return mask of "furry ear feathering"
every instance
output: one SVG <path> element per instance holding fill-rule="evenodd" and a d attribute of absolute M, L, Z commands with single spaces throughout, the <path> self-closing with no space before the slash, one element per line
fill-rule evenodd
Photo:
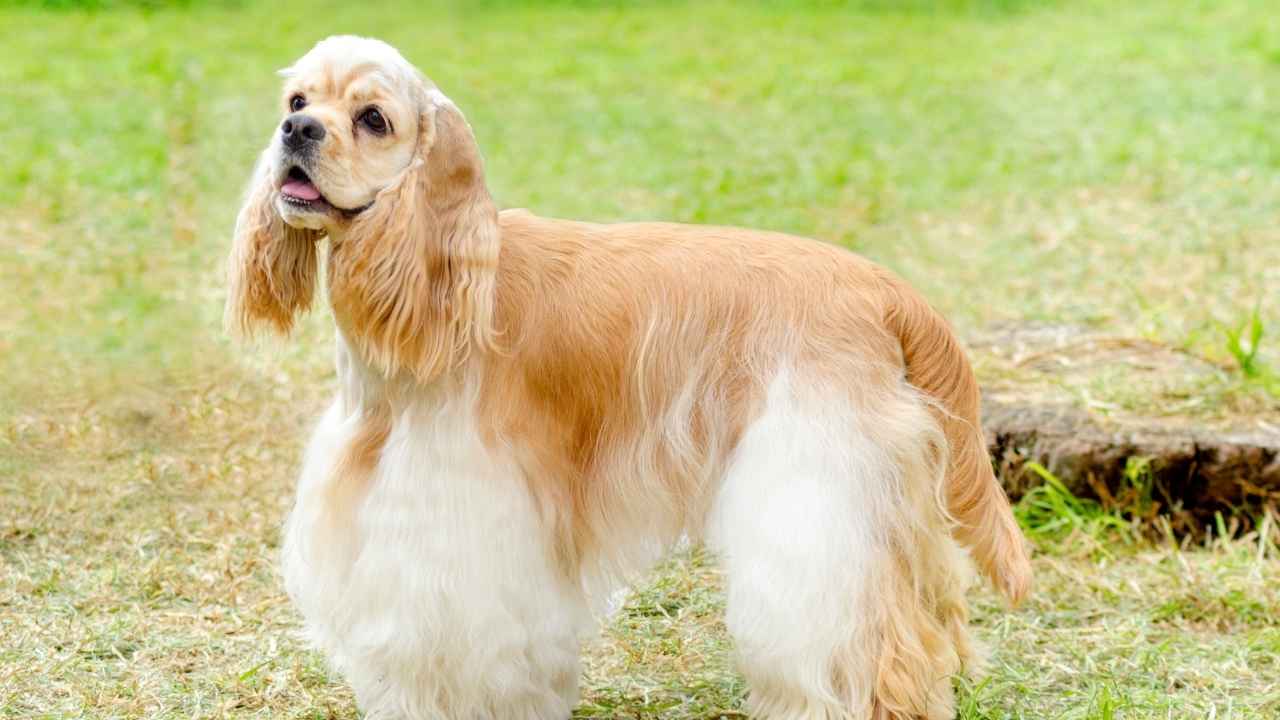
<path fill-rule="evenodd" d="M 324 40 L 286 71 L 282 121 L 256 168 L 231 248 L 226 325 L 238 335 L 265 329 L 285 335 L 312 302 L 326 243 L 325 284 L 337 330 L 337 394 L 309 443 L 285 535 L 282 572 L 311 638 L 349 680 L 365 713 L 376 718 L 568 718 L 577 697 L 579 641 L 609 596 L 683 538 L 706 542 L 721 557 L 726 579 L 726 622 L 749 686 L 748 711 L 760 718 L 869 719 L 954 717 L 951 677 L 981 664 L 966 627 L 971 560 L 1014 603 L 1028 591 L 1031 575 L 1024 542 L 982 443 L 977 386 L 961 347 L 944 320 L 900 278 L 856 255 L 816 241 L 763 231 L 656 223 L 591 224 L 494 209 L 474 135 L 458 109 L 388 44 L 344 35 Z"/>

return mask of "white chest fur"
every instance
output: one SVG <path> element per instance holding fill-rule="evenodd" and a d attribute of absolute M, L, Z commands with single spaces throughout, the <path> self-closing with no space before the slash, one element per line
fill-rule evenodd
<path fill-rule="evenodd" d="M 308 634 L 351 682 L 368 717 L 459 718 L 566 718 L 576 699 L 579 641 L 589 619 L 580 589 L 554 566 L 549 534 L 513 461 L 486 448 L 475 431 L 472 401 L 464 390 L 427 394 L 395 416 L 365 492 L 355 508 L 325 508 L 335 463 L 357 428 L 361 392 L 350 384 L 324 415 L 309 445 L 294 507 L 285 530 L 283 564 L 286 587 L 305 618 Z M 322 518 L 333 509 L 349 513 L 352 521 L 338 532 Z"/>

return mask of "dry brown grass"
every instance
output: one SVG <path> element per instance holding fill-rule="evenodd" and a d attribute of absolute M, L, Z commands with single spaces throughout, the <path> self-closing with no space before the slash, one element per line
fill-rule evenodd
<path fill-rule="evenodd" d="M 882 3 L 818 4 L 784 16 L 773 7 L 702 3 L 620 9 L 487 3 L 482 11 L 400 4 L 232 3 L 165 11 L 49 12 L 29 7 L 0 7 L 0 121 L 0 718 L 356 717 L 350 693 L 296 637 L 298 618 L 282 595 L 275 568 L 279 526 L 289 503 L 299 446 L 330 387 L 327 317 L 312 316 L 292 343 L 260 349 L 233 348 L 220 336 L 221 267 L 240 186 L 275 119 L 276 69 L 330 31 L 375 33 L 400 46 L 464 106 L 484 148 L 497 197 L 547 214 L 594 219 L 657 218 L 774 228 L 846 243 L 904 273 L 972 337 L 998 321 L 1080 324 L 1093 333 L 1194 354 L 1220 370 L 1204 375 L 1131 372 L 1123 358 L 1073 375 L 981 350 L 976 360 L 985 380 L 1054 385 L 1101 412 L 1178 411 L 1194 422 L 1280 411 L 1275 375 L 1245 379 L 1225 353 L 1222 332 L 1260 302 L 1268 334 L 1260 360 L 1275 369 L 1280 248 L 1275 226 L 1280 161 L 1280 24 L 1254 0 L 1190 4 L 929 0 L 900 15 Z M 1261 534 L 1179 549 L 1162 542 L 1125 545 L 1086 517 L 1077 536 L 1043 540 L 1037 595 L 1016 613 L 976 590 L 978 634 L 993 646 L 989 678 L 966 686 L 962 718 L 1275 718 L 1280 712 L 1279 558 Z M 690 720 L 735 715 L 743 691 L 723 631 L 715 563 L 698 553 L 682 555 L 650 578 L 589 651 L 580 716 Z"/>
<path fill-rule="evenodd" d="M 297 637 L 298 618 L 282 594 L 275 568 L 278 534 L 301 441 L 321 400 L 313 370 L 302 368 L 256 376 L 246 367 L 161 393 L 139 389 L 94 400 L 49 404 L 42 412 L 19 414 L 3 427 L 7 466 L 0 482 L 0 637 L 0 717 L 356 717 L 351 693 Z M 1273 524 L 1246 537 L 1194 546 L 1142 541 L 1127 545 L 1104 529 L 1051 544 L 1035 561 L 1040 584 L 1026 607 L 1010 612 L 986 588 L 975 591 L 977 633 L 992 648 L 990 673 L 963 686 L 964 718 L 1269 717 L 1280 710 L 1280 535 Z M 721 620 L 722 600 L 714 559 L 697 550 L 681 554 L 644 582 L 586 653 L 583 700 L 578 717 L 677 718 L 736 717 L 744 691 Z"/>

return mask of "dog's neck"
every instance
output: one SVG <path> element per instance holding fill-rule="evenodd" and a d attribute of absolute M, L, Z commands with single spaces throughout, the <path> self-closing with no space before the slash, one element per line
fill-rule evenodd
<path fill-rule="evenodd" d="M 369 372 L 378 375 L 386 385 L 429 385 L 458 373 L 469 359 L 493 348 L 498 244 L 497 218 L 490 205 L 487 213 L 480 209 L 481 217 L 466 224 L 462 232 L 456 227 L 429 230 L 419 235 L 358 236 L 339 231 L 331 233 L 326 274 L 328 296 L 342 341 Z"/>

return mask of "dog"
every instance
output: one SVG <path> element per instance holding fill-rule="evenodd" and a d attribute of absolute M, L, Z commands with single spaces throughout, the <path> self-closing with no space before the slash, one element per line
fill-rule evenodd
<path fill-rule="evenodd" d="M 282 575 L 311 639 L 350 682 L 367 718 L 564 720 L 577 702 L 580 645 L 609 596 L 684 538 L 704 542 L 719 555 L 726 579 L 726 622 L 748 685 L 748 711 L 764 719 L 952 718 L 952 677 L 980 661 L 968 634 L 965 594 L 975 565 L 1015 604 L 1027 591 L 1032 577 L 1023 539 L 986 454 L 979 423 L 979 392 L 969 364 L 946 321 L 891 272 L 835 246 L 773 232 L 659 223 L 599 224 L 544 218 L 523 210 L 496 210 L 472 130 L 457 107 L 392 47 L 377 40 L 342 35 L 324 40 L 284 71 L 283 119 L 260 158 L 234 231 L 225 321 L 232 334 L 287 333 L 313 302 L 326 238 L 325 283 L 336 326 L 337 395 L 310 440 L 282 543 Z"/>

